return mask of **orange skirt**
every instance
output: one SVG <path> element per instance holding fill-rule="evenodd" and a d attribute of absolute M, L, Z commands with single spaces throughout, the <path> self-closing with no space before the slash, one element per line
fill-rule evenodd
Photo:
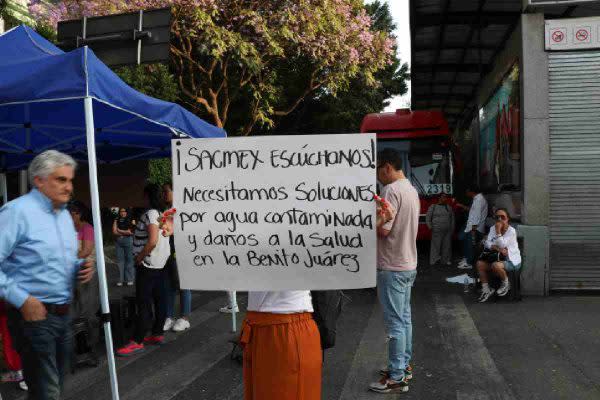
<path fill-rule="evenodd" d="M 279 314 L 256 312 L 249 311 L 243 324 L 240 341 L 244 349 L 243 360 L 244 400 L 321 400 L 321 387 L 322 353 L 318 329 L 311 313 Z"/>

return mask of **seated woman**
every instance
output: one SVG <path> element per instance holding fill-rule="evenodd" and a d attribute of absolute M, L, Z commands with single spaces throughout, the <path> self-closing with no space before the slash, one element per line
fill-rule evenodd
<path fill-rule="evenodd" d="M 485 302 L 494 294 L 494 290 L 489 287 L 489 276 L 492 275 L 498 276 L 503 282 L 496 292 L 500 296 L 505 296 L 510 289 L 510 284 L 508 278 L 507 271 L 519 270 L 521 266 L 521 256 L 518 246 L 516 230 L 509 225 L 510 220 L 510 216 L 507 210 L 503 208 L 498 208 L 495 213 L 496 224 L 491 227 L 485 244 L 485 248 L 488 252 L 484 252 L 477 264 L 480 279 L 482 283 L 482 291 L 478 302 Z M 492 262 L 489 258 L 485 259 L 485 254 L 493 256 L 495 254 L 490 252 L 497 252 L 499 261 Z"/>

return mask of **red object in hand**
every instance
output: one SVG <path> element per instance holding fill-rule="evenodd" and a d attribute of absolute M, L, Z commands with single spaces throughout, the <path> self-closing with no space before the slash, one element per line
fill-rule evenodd
<path fill-rule="evenodd" d="M 163 224 L 166 223 L 167 219 L 172 216 L 176 213 L 176 209 L 174 208 L 167 210 L 163 213 L 162 222 Z"/>

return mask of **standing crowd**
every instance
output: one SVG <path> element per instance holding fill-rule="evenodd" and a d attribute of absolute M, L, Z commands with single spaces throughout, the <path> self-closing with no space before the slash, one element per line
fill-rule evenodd
<path fill-rule="evenodd" d="M 51 150 L 38 155 L 32 162 L 28 170 L 32 191 L 0 208 L 0 297 L 5 300 L 0 306 L 0 332 L 2 336 L 5 361 L 10 371 L 2 377 L 6 381 L 26 381 L 21 386 L 29 391 L 29 399 L 59 399 L 65 372 L 70 368 L 72 343 L 71 322 L 74 314 L 92 316 L 98 309 L 98 284 L 95 275 L 94 231 L 88 209 L 80 202 L 71 201 L 76 163 L 69 155 Z M 144 351 L 145 345 L 163 345 L 165 330 L 183 331 L 190 328 L 191 292 L 180 287 L 173 233 L 172 220 L 166 217 L 173 201 L 173 189 L 170 183 L 160 187 L 151 183 L 144 188 L 145 211 L 135 220 L 126 208 L 120 208 L 112 226 L 119 269 L 118 286 L 135 286 L 137 313 L 134 336 L 128 344 L 117 350 L 118 356 L 130 356 Z M 248 305 L 239 340 L 243 350 L 244 396 L 246 400 L 291 399 L 317 400 L 321 398 L 321 380 L 324 346 L 313 314 L 315 310 L 310 290 L 249 292 Z M 404 174 L 401 154 L 386 148 L 378 154 L 377 177 L 383 186 L 381 197 L 376 196 L 377 216 L 377 293 L 381 304 L 388 341 L 388 364 L 378 371 L 382 378 L 368 388 L 377 393 L 402 393 L 408 391 L 413 373 L 411 291 L 417 275 L 417 238 L 420 210 L 419 195 Z M 473 251 L 484 236 L 488 205 L 484 196 L 475 188 L 467 192 L 473 200 L 471 207 L 457 205 L 470 211 L 464 231 L 465 259 L 461 264 L 462 269 L 476 267 L 482 286 L 480 301 L 486 301 L 494 293 L 502 297 L 511 289 L 507 273 L 520 269 L 521 260 L 516 231 L 510 224 L 510 213 L 504 208 L 495 209 L 495 223 L 490 229 L 482 251 L 478 255 Z M 428 210 L 426 221 L 432 232 L 430 263 L 451 263 L 451 242 L 455 224 L 454 214 L 444 195 Z M 230 313 L 239 312 L 235 292 L 228 292 L 229 303 L 219 311 Z M 493 290 L 490 280 L 495 277 L 500 280 L 499 288 Z M 178 291 L 180 300 L 177 314 L 174 305 Z"/>

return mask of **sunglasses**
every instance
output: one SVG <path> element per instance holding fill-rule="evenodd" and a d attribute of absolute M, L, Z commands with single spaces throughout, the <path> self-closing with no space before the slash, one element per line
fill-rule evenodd
<path fill-rule="evenodd" d="M 503 215 L 495 215 L 495 219 L 498 220 L 506 220 L 508 219 L 507 216 Z"/>

